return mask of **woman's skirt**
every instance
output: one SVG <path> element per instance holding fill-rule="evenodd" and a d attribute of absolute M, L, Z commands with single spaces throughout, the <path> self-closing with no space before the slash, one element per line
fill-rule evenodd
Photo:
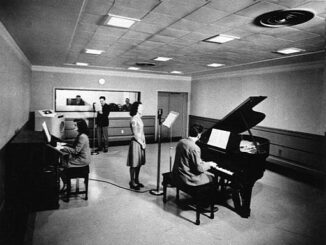
<path fill-rule="evenodd" d="M 127 162 L 127 166 L 132 167 L 137 167 L 145 164 L 146 159 L 145 158 L 145 150 L 141 148 L 141 146 L 137 141 L 133 140 L 131 140 L 129 147 Z"/>

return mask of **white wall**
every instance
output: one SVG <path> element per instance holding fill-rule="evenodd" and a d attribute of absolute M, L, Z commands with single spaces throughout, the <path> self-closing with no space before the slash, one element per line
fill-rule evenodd
<path fill-rule="evenodd" d="M 157 115 L 157 99 L 158 91 L 185 92 L 190 93 L 191 85 L 191 77 L 166 75 L 149 74 L 134 72 L 120 72 L 93 70 L 66 68 L 44 67 L 39 67 L 33 66 L 32 83 L 32 93 L 31 110 L 50 109 L 54 109 L 54 88 L 79 88 L 92 89 L 137 91 L 141 92 L 141 100 L 144 105 L 144 115 Z M 66 117 L 74 117 L 90 115 L 86 113 L 75 113 L 65 113 Z M 130 116 L 127 112 L 120 112 L 116 113 L 111 113 L 109 117 L 122 116 Z M 99 85 L 98 80 L 103 77 L 107 82 L 103 85 Z"/>
<path fill-rule="evenodd" d="M 16 131 L 22 127 L 28 120 L 30 107 L 30 88 L 31 68 L 29 62 L 0 21 L 0 108 L 1 112 L 0 121 L 0 212 L 4 205 L 5 166 L 5 160 L 3 148 L 14 135 Z"/>
<path fill-rule="evenodd" d="M 191 115 L 211 118 L 222 119 L 225 115 L 250 96 L 267 96 L 268 98 L 253 109 L 265 113 L 267 117 L 258 125 L 269 127 L 323 135 L 326 130 L 325 118 L 321 116 L 326 112 L 322 104 L 324 95 L 323 88 L 325 82 L 323 76 L 325 66 L 323 61 L 300 64 L 270 67 L 209 75 L 198 77 L 194 77 L 192 83 L 191 108 Z"/>
<path fill-rule="evenodd" d="M 0 124 L 0 149 L 12 138 L 16 130 L 21 128 L 28 120 L 30 107 L 30 90 L 31 68 L 30 64 L 22 52 L 18 47 L 3 25 L 0 22 L 0 92 L 0 107 L 1 111 Z"/>

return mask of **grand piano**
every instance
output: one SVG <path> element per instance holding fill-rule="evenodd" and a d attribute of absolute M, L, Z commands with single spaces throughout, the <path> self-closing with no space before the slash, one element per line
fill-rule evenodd
<path fill-rule="evenodd" d="M 250 129 L 258 124 L 265 118 L 265 114 L 253 110 L 252 108 L 268 97 L 265 96 L 252 96 L 247 99 L 218 122 L 211 128 L 207 129 L 202 135 L 200 139 L 197 143 L 201 149 L 202 159 L 206 161 L 214 161 L 219 165 L 210 171 L 214 173 L 218 182 L 218 188 L 226 197 L 230 192 L 234 205 L 234 209 L 241 217 L 248 218 L 250 215 L 250 206 L 252 189 L 256 181 L 262 177 L 266 167 L 266 159 L 269 154 L 269 140 L 252 135 Z M 243 134 L 246 130 L 249 134 Z"/>

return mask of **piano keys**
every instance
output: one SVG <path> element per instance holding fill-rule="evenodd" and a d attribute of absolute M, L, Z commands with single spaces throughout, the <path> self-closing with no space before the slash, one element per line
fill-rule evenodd
<path fill-rule="evenodd" d="M 250 129 L 258 124 L 265 118 L 265 114 L 253 110 L 252 108 L 265 99 L 265 96 L 254 96 L 247 99 L 218 122 L 211 128 L 207 129 L 202 135 L 200 139 L 197 143 L 201 149 L 202 159 L 206 161 L 213 161 L 217 163 L 219 167 L 209 170 L 213 172 L 218 180 L 218 188 L 223 192 L 231 191 L 231 195 L 233 200 L 235 211 L 242 217 L 250 217 L 250 206 L 252 189 L 256 181 L 262 177 L 266 167 L 266 159 L 269 154 L 269 140 L 264 138 L 253 136 Z M 241 134 L 247 130 L 248 134 Z"/>

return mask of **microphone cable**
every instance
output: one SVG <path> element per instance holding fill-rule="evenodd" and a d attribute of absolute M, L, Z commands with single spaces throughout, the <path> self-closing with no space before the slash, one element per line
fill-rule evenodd
<path fill-rule="evenodd" d="M 127 190 L 132 192 L 141 193 L 145 193 L 150 191 L 150 189 L 146 190 L 134 190 L 130 188 L 124 187 L 114 183 L 106 180 L 102 180 L 93 178 L 89 178 L 89 180 L 100 182 L 112 185 L 121 189 Z"/>

